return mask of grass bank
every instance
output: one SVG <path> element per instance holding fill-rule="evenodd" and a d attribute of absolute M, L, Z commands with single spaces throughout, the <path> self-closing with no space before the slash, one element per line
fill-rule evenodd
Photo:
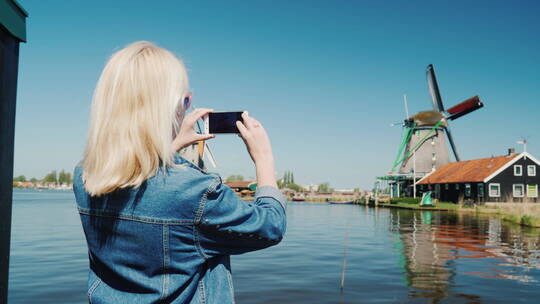
<path fill-rule="evenodd" d="M 421 198 L 401 198 L 399 199 L 391 199 L 390 202 L 379 203 L 379 206 L 388 207 L 416 210 L 446 211 L 457 210 L 459 209 L 459 205 L 454 203 L 446 202 L 442 202 L 434 203 L 434 207 L 423 207 L 419 205 Z"/>
<path fill-rule="evenodd" d="M 471 210 L 473 210 L 478 213 L 489 214 L 495 214 L 501 216 L 503 220 L 526 226 L 532 227 L 536 227 L 540 228 L 540 206 L 535 204 L 535 205 L 523 203 L 524 204 L 512 204 L 504 205 L 504 203 L 491 205 L 477 206 L 473 208 L 465 208 Z"/>
<path fill-rule="evenodd" d="M 508 203 L 488 204 L 480 206 L 465 207 L 455 203 L 447 202 L 437 202 L 434 207 L 421 207 L 419 204 L 421 198 L 401 198 L 397 199 L 391 199 L 390 202 L 379 202 L 378 206 L 385 207 L 415 210 L 448 211 L 476 213 L 481 214 L 490 214 L 499 216 L 504 220 L 525 226 L 540 228 L 540 204 L 520 203 Z M 362 200 L 357 203 L 366 204 L 365 200 Z"/>

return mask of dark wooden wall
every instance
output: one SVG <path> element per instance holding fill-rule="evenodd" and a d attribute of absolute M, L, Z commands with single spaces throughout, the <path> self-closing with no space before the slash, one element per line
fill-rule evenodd
<path fill-rule="evenodd" d="M 459 183 L 459 188 L 457 191 L 455 182 L 450 184 L 448 190 L 445 189 L 445 184 L 441 184 L 439 193 L 433 192 L 433 197 L 446 202 L 458 202 L 466 200 L 471 200 L 475 202 L 540 202 L 540 198 L 527 198 L 527 185 L 538 185 L 540 191 L 540 167 L 529 158 L 522 158 L 501 172 L 491 180 L 484 184 L 484 196 L 479 198 L 478 185 L 484 183 L 469 183 L 471 186 L 471 192 L 470 196 L 465 196 L 465 188 L 466 183 Z M 489 183 L 500 183 L 500 197 L 489 197 Z M 513 198 L 513 184 L 524 184 L 524 198 Z M 528 176 L 527 165 L 536 165 L 536 176 Z M 419 190 L 423 192 L 428 190 L 435 191 L 436 187 L 433 183 L 432 185 L 422 185 Z M 514 165 L 522 165 L 522 176 L 514 176 Z"/>
<path fill-rule="evenodd" d="M 532 160 L 528 158 L 527 159 L 521 158 L 515 163 L 500 173 L 486 184 L 486 190 L 489 183 L 500 183 L 501 191 L 501 198 L 489 198 L 489 201 L 495 201 L 506 202 L 510 201 L 517 202 L 537 202 L 539 198 L 527 198 L 526 188 L 528 184 L 534 184 L 539 185 L 539 191 L 540 189 L 540 166 L 536 165 Z M 524 184 L 525 188 L 524 198 L 513 198 L 513 184 Z M 536 167 L 536 176 L 528 176 L 527 171 L 527 165 L 535 165 Z M 522 165 L 522 176 L 514 176 L 514 165 Z"/>
<path fill-rule="evenodd" d="M 477 202 L 481 202 L 485 201 L 485 197 L 487 192 L 486 188 L 484 188 L 484 198 L 479 197 L 478 184 L 480 183 L 457 183 L 459 185 L 459 189 L 456 189 L 456 182 L 448 184 L 448 189 L 445 188 L 445 184 L 441 184 L 438 193 L 436 192 L 433 193 L 433 197 L 439 199 L 439 201 L 448 202 L 452 202 L 456 203 L 461 201 L 470 200 Z M 470 184 L 471 188 L 470 195 L 468 196 L 465 195 L 466 184 Z M 435 191 L 436 187 L 435 185 L 424 185 L 424 189 L 430 189 L 430 191 Z"/>
<path fill-rule="evenodd" d="M 7 296 L 9 265 L 10 239 L 11 227 L 12 201 L 12 190 L 14 145 L 15 111 L 18 67 L 19 47 L 19 41 L 12 36 L 0 25 L 0 303 L 7 303 Z"/>

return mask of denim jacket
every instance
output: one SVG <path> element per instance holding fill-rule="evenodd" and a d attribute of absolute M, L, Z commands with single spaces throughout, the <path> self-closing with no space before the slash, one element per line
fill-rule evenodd
<path fill-rule="evenodd" d="M 175 163 L 182 164 L 183 168 L 169 168 L 160 171 L 137 188 L 120 189 L 104 196 L 91 196 L 85 191 L 82 179 L 82 167 L 76 167 L 74 173 L 74 192 L 87 242 L 90 265 L 88 281 L 88 297 L 90 303 L 234 303 L 234 294 L 231 274 L 230 255 L 262 249 L 280 243 L 286 228 L 285 201 L 283 195 L 275 188 L 266 186 L 257 189 L 254 202 L 244 202 L 216 175 L 206 173 L 179 156 L 175 156 Z"/>

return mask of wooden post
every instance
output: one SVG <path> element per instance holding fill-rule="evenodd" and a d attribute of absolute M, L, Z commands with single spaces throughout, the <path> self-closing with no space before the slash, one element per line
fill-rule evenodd
<path fill-rule="evenodd" d="M 0 0 L 0 49 L 0 214 L 0 303 L 7 303 L 9 268 L 11 221 L 12 209 L 12 192 L 14 148 L 14 139 L 16 96 L 17 87 L 19 52 L 19 43 L 26 40 L 26 26 L 25 21 L 27 14 L 17 3 L 11 0 Z"/>
<path fill-rule="evenodd" d="M 415 157 L 415 153 L 413 153 L 413 198 L 416 198 L 416 166 Z"/>
<path fill-rule="evenodd" d="M 0 30 L 0 131 L 0 208 L 2 215 L 0 219 L 0 280 L 1 284 L 0 289 L 0 303 L 7 303 L 7 292 L 9 265 L 10 242 L 12 203 L 12 192 L 14 145 L 15 111 L 16 97 L 16 88 L 18 64 L 19 42 L 9 36 L 5 31 Z"/>

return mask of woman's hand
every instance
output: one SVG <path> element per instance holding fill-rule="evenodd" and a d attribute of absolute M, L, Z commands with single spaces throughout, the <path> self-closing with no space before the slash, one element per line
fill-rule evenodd
<path fill-rule="evenodd" d="M 194 127 L 197 121 L 207 114 L 212 112 L 213 110 L 209 109 L 199 108 L 189 114 L 183 119 L 180 130 L 176 137 L 173 141 L 172 146 L 173 152 L 176 152 L 196 142 L 210 139 L 216 136 L 212 134 L 200 134 L 196 132 Z"/>
<path fill-rule="evenodd" d="M 257 176 L 257 182 L 259 187 L 266 186 L 272 186 L 277 188 L 275 177 L 273 153 L 272 152 L 270 141 L 265 130 L 260 122 L 253 118 L 249 117 L 248 112 L 242 113 L 243 123 L 237 120 L 236 124 L 240 132 L 240 135 L 244 141 L 250 155 L 256 166 Z"/>

